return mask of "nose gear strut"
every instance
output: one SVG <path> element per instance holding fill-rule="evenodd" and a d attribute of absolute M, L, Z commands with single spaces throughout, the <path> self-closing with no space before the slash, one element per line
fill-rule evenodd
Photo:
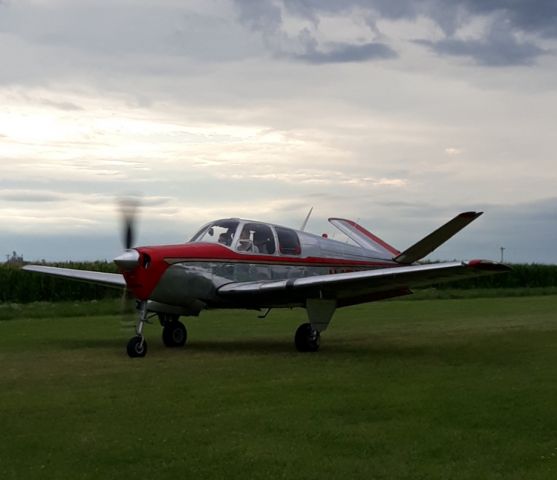
<path fill-rule="evenodd" d="M 138 302 L 139 317 L 136 326 L 136 335 L 130 339 L 127 345 L 127 352 L 130 358 L 144 357 L 147 352 L 147 343 L 143 334 L 143 331 L 145 323 L 149 323 L 148 319 L 147 304 L 146 300 Z"/>

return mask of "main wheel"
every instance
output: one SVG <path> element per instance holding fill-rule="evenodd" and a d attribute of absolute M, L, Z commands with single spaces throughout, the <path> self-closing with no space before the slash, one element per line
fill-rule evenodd
<path fill-rule="evenodd" d="M 143 337 L 139 336 L 135 336 L 130 339 L 127 345 L 127 351 L 128 355 L 132 358 L 143 357 L 147 354 L 147 343 Z"/>
<path fill-rule="evenodd" d="M 179 347 L 184 346 L 187 340 L 187 331 L 185 326 L 178 320 L 174 320 L 165 324 L 163 327 L 163 332 L 162 337 L 164 345 L 168 347 Z"/>
<path fill-rule="evenodd" d="M 296 332 L 295 337 L 295 345 L 298 351 L 303 352 L 315 352 L 319 349 L 320 341 L 320 333 L 312 327 L 311 323 L 306 323 L 299 326 Z"/>

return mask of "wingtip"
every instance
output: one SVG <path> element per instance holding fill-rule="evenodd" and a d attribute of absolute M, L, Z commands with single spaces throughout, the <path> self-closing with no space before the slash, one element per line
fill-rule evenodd
<path fill-rule="evenodd" d="M 468 211 L 460 214 L 458 216 L 462 218 L 469 218 L 474 219 L 482 215 L 485 212 L 479 211 L 480 212 L 472 211 Z"/>
<path fill-rule="evenodd" d="M 496 272 L 507 272 L 513 269 L 509 266 L 498 262 L 488 260 L 478 259 L 474 259 L 466 262 L 467 266 L 475 269 Z"/>

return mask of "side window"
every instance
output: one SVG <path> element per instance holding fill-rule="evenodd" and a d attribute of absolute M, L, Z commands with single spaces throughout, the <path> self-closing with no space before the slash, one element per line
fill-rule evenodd
<path fill-rule="evenodd" d="M 286 228 L 280 227 L 276 227 L 277 236 L 278 236 L 279 247 L 280 253 L 287 255 L 300 255 L 301 253 L 300 241 L 295 231 Z"/>
<path fill-rule="evenodd" d="M 254 223 L 246 223 L 243 228 L 238 241 L 237 248 L 238 251 L 243 251 L 264 254 L 274 254 L 276 249 L 273 235 L 270 227 L 264 224 Z"/>
<path fill-rule="evenodd" d="M 254 224 L 254 228 L 253 241 L 256 248 L 258 249 L 259 253 L 266 254 L 274 254 L 276 249 L 275 244 L 274 236 L 269 226 L 262 224 Z"/>

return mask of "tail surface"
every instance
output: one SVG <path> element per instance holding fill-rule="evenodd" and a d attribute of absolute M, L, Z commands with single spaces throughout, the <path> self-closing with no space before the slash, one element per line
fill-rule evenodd
<path fill-rule="evenodd" d="M 425 257 L 469 224 L 480 216 L 484 212 L 465 212 L 458 215 L 448 222 L 392 259 L 401 264 L 411 264 Z"/>
<path fill-rule="evenodd" d="M 356 222 L 350 220 L 338 218 L 329 218 L 329 222 L 350 238 L 357 244 L 363 248 L 374 251 L 380 258 L 391 259 L 402 265 L 408 265 L 416 262 L 425 257 L 469 224 L 480 216 L 484 212 L 475 212 L 471 211 L 461 213 L 445 224 L 413 245 L 402 252 L 402 253 L 392 246 L 367 230 Z"/>

